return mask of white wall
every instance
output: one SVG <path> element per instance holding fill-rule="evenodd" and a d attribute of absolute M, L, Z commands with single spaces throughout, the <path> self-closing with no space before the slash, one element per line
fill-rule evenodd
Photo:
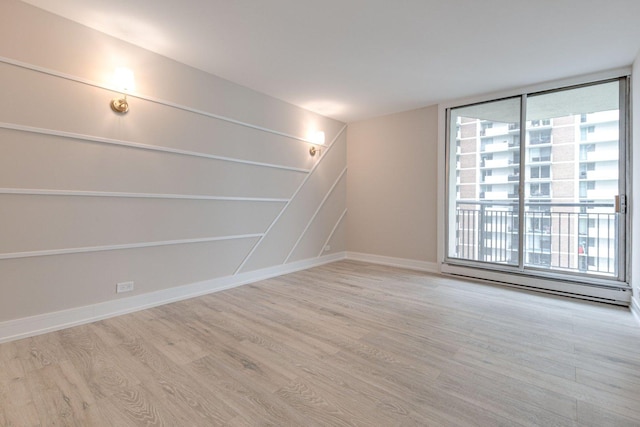
<path fill-rule="evenodd" d="M 634 293 L 632 305 L 640 319 L 640 173 L 637 169 L 631 168 L 632 180 L 632 195 L 630 202 L 632 228 L 631 245 L 631 279 Z M 632 142 L 631 147 L 632 163 L 636 165 L 640 165 L 640 52 L 633 65 L 631 88 L 632 88 L 631 96 L 632 112 L 631 124 L 632 128 Z"/>
<path fill-rule="evenodd" d="M 437 258 L 437 123 L 438 112 L 437 105 L 425 108 L 399 113 L 350 124 L 348 130 L 348 157 L 349 171 L 347 183 L 348 200 L 347 245 L 350 256 L 358 259 L 358 253 L 395 259 L 397 264 L 435 270 Z M 385 258 L 376 258 L 381 262 Z"/>
<path fill-rule="evenodd" d="M 270 271 L 274 275 L 280 266 L 306 260 L 321 262 L 321 256 L 345 252 L 346 166 L 346 133 L 344 125 L 176 62 L 14 0 L 0 2 L 0 138 L 0 341 L 7 338 L 7 324 L 18 335 L 31 332 L 19 325 L 22 320 L 39 316 L 39 327 L 46 327 L 47 314 L 100 304 L 116 309 L 131 296 L 144 303 L 144 296 L 168 290 L 174 298 L 180 298 L 180 287 L 236 275 L 246 281 L 251 272 Z M 126 66 L 135 72 L 136 87 L 129 114 L 118 115 L 109 109 L 111 77 L 116 66 Z M 317 129 L 325 132 L 328 144 L 320 156 L 310 157 L 308 143 L 301 140 Z M 135 292 L 115 295 L 116 282 L 135 281 Z M 327 241 L 332 251 L 322 252 Z M 82 320 L 71 315 L 65 320 Z"/>

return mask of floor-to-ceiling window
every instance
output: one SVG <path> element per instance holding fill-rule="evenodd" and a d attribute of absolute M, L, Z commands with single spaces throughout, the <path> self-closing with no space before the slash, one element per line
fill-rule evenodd
<path fill-rule="evenodd" d="M 445 264 L 502 271 L 537 277 L 568 280 L 601 287 L 626 288 L 626 193 L 627 77 L 537 93 L 524 93 L 517 96 L 447 109 L 447 199 Z"/>

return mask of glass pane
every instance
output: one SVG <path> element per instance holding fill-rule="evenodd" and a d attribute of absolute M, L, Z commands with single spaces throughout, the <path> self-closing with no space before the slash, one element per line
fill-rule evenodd
<path fill-rule="evenodd" d="M 450 110 L 449 166 L 448 253 L 449 258 L 514 265 L 518 266 L 519 192 L 520 156 L 520 97 L 462 107 Z"/>
<path fill-rule="evenodd" d="M 525 199 L 524 261 L 526 267 L 604 275 L 617 275 L 617 242 L 618 216 L 614 211 L 614 198 L 619 192 L 619 84 L 618 81 L 529 96 L 527 102 L 525 177 L 524 195 Z"/>

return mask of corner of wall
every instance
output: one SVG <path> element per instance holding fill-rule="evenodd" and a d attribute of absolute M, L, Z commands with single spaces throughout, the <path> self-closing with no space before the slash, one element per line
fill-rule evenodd
<path fill-rule="evenodd" d="M 632 311 L 635 306 L 635 314 L 640 320 L 640 248 L 640 201 L 640 172 L 637 172 L 636 168 L 632 167 L 630 172 L 631 174 L 631 195 L 630 199 L 631 229 L 631 244 L 628 246 L 631 248 L 630 265 L 631 272 L 630 277 L 633 292 L 632 303 Z M 634 165 L 640 165 L 640 52 L 639 52 L 632 66 L 631 87 L 631 142 L 630 146 L 631 154 L 631 163 Z"/>
<path fill-rule="evenodd" d="M 637 298 L 632 298 L 631 304 L 630 308 L 632 313 L 639 325 L 640 327 L 640 303 Z"/>
<path fill-rule="evenodd" d="M 437 258 L 437 207 L 438 203 L 437 188 L 437 106 L 429 106 L 423 108 L 387 115 L 349 124 L 347 158 L 348 166 L 347 203 L 348 211 L 347 250 L 353 254 L 367 254 L 385 259 L 406 260 L 429 264 L 430 268 Z"/>

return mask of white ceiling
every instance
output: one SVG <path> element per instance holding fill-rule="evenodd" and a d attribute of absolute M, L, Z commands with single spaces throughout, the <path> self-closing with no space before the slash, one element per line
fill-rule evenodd
<path fill-rule="evenodd" d="M 348 122 L 434 104 L 443 101 L 630 65 L 640 49 L 640 0 L 257 0 L 23 0 L 26 2 L 215 75 L 333 118 Z"/>

